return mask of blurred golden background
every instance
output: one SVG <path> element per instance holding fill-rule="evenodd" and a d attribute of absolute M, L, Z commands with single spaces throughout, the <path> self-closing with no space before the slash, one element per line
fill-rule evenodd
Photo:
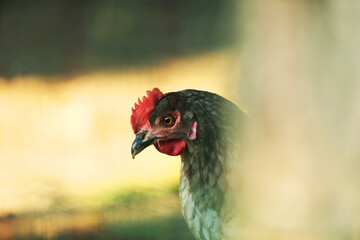
<path fill-rule="evenodd" d="M 238 73 L 238 68 L 229 67 L 234 58 L 227 50 L 178 60 L 167 60 L 155 67 L 121 71 L 107 71 L 81 75 L 74 77 L 58 77 L 49 83 L 46 77 L 23 76 L 14 78 L 9 82 L 2 80 L 0 89 L 2 115 L 0 119 L 1 133 L 1 171 L 0 209 L 2 215 L 39 212 L 47 214 L 55 209 L 61 212 L 76 211 L 106 211 L 107 205 L 122 204 L 121 198 L 135 193 L 135 200 L 141 200 L 146 192 L 154 199 L 159 192 L 165 194 L 164 201 L 175 201 L 169 206 L 153 205 L 144 215 L 162 215 L 158 211 L 179 215 L 179 202 L 172 192 L 178 185 L 180 166 L 180 159 L 159 154 L 154 148 L 147 149 L 145 153 L 132 160 L 130 150 L 134 136 L 130 123 L 131 108 L 138 97 L 144 95 L 146 90 L 158 86 L 165 92 L 186 88 L 204 89 L 230 95 L 231 91 L 225 90 Z M 59 224 L 55 221 L 58 226 L 48 226 L 47 219 L 39 219 L 35 213 L 30 217 L 38 220 L 39 228 L 16 226 L 15 233 L 32 232 L 50 237 L 57 231 L 87 223 L 89 219 L 85 217 L 84 223 L 73 223 L 70 216 L 66 223 Z M 137 213 L 123 213 L 119 210 L 119 218 L 131 218 Z M 99 215 L 97 220 L 91 220 L 90 228 L 101 223 Z M 232 77 L 225 77 L 228 73 L 232 73 Z M 120 198 L 119 203 L 112 198 Z M 141 211 L 144 206 L 137 206 Z M 55 219 L 62 215 L 55 214 Z M 152 193 L 148 189 L 156 189 Z"/>
<path fill-rule="evenodd" d="M 0 239 L 193 239 L 181 215 L 178 196 L 178 189 L 180 158 L 162 155 L 152 147 L 132 160 L 129 152 L 134 136 L 130 124 L 131 107 L 147 90 L 157 87 L 166 92 L 191 88 L 215 92 L 233 101 L 249 114 L 251 125 L 247 133 L 249 141 L 238 180 L 243 189 L 239 198 L 242 204 L 240 227 L 245 239 L 360 239 L 360 107 L 360 54 L 359 3 L 348 0 L 338 1 L 306 0 L 288 1 L 284 0 L 202 1 L 169 1 L 157 0 L 152 2 L 107 0 L 103 1 L 12 1 L 0 0 Z"/>

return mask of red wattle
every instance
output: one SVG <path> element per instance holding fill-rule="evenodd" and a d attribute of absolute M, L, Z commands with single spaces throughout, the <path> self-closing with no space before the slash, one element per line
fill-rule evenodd
<path fill-rule="evenodd" d="M 172 139 L 168 140 L 160 140 L 158 141 L 154 144 L 157 150 L 162 153 L 172 156 L 176 156 L 181 154 L 185 150 L 186 144 L 187 143 L 183 140 L 179 139 Z"/>

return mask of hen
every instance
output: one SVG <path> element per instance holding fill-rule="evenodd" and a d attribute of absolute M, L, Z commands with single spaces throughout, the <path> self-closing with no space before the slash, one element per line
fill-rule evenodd
<path fill-rule="evenodd" d="M 159 89 L 155 88 L 151 91 L 147 91 L 147 96 L 138 102 L 132 110 L 131 122 L 136 138 L 132 145 L 131 152 L 133 158 L 145 148 L 153 144 L 159 152 L 173 156 L 181 155 L 180 197 L 182 210 L 185 219 L 195 238 L 205 240 L 232 239 L 229 229 L 233 228 L 233 220 L 236 214 L 234 193 L 239 185 L 233 176 L 237 174 L 234 166 L 240 161 L 243 144 L 243 139 L 240 133 L 246 121 L 246 116 L 235 104 L 216 94 L 208 92 L 195 90 L 186 90 L 163 94 Z"/>

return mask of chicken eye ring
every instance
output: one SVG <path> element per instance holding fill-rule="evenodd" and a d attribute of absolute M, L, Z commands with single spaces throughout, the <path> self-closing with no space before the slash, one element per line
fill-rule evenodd
<path fill-rule="evenodd" d="M 168 115 L 163 118 L 163 122 L 165 125 L 166 126 L 170 126 L 174 125 L 175 121 L 174 117 L 172 115 Z"/>

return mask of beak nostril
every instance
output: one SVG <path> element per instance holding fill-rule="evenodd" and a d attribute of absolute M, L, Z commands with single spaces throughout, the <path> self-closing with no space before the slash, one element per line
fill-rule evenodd
<path fill-rule="evenodd" d="M 131 153 L 133 158 L 144 149 L 150 145 L 155 143 L 154 142 L 156 138 L 148 138 L 147 135 L 148 132 L 146 131 L 142 132 L 137 134 L 135 139 L 132 145 L 131 149 Z"/>
<path fill-rule="evenodd" d="M 142 132 L 138 134 L 137 137 L 138 140 L 143 140 L 145 137 L 147 132 Z"/>

